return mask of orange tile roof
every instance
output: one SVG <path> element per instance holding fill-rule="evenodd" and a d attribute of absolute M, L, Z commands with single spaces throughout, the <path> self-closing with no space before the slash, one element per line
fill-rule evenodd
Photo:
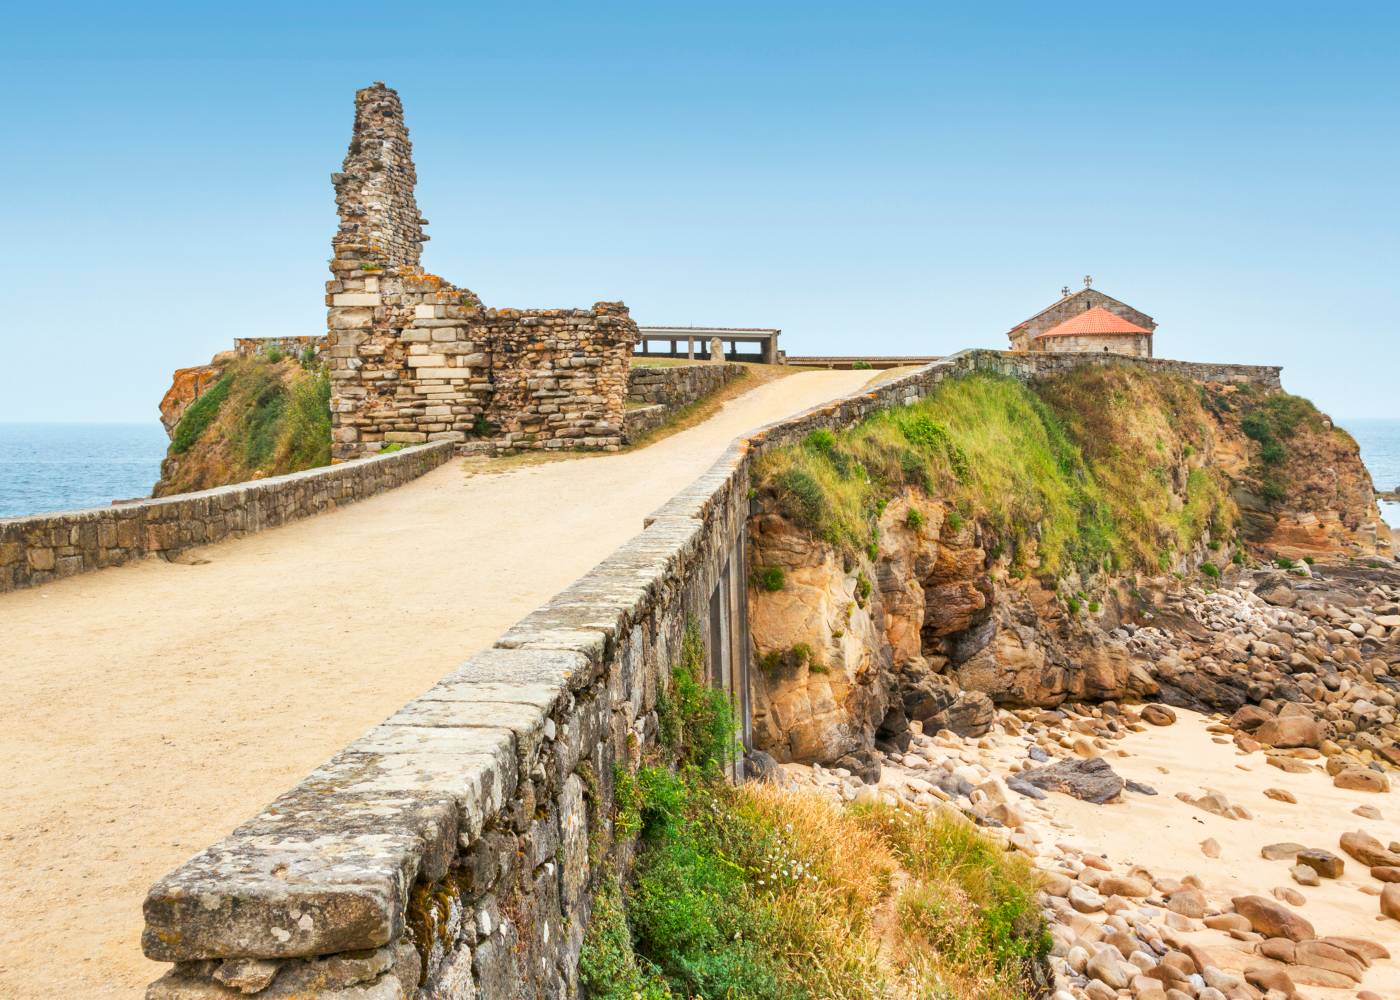
<path fill-rule="evenodd" d="M 1150 330 L 1135 324 L 1101 307 L 1094 307 L 1052 328 L 1037 335 L 1036 339 L 1059 336 L 1116 334 L 1151 334 Z"/>

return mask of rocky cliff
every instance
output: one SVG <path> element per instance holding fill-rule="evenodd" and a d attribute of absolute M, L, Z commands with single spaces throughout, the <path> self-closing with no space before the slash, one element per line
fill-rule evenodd
<path fill-rule="evenodd" d="M 878 759 L 875 749 L 907 745 L 910 720 L 965 735 L 986 731 L 997 705 L 1026 706 L 1154 697 L 1233 711 L 1250 698 L 1234 685 L 1180 683 L 1181 654 L 1168 655 L 1152 628 L 1156 616 L 1184 621 L 1179 598 L 1191 586 L 1212 588 L 1276 559 L 1390 559 L 1389 545 L 1356 444 L 1307 402 L 1283 393 L 1189 381 L 1175 376 L 1109 367 L 1073 371 L 1030 384 L 982 375 L 943 384 L 931 398 L 837 435 L 819 431 L 801 444 L 763 457 L 750 536 L 750 618 L 755 649 L 755 742 L 781 760 L 840 764 L 859 773 Z"/>
<path fill-rule="evenodd" d="M 159 497 L 200 490 L 330 464 L 329 382 L 312 351 L 297 357 L 276 349 L 260 353 L 222 352 L 205 365 L 177 370 L 161 404 L 161 420 L 172 440 L 152 495 Z"/>

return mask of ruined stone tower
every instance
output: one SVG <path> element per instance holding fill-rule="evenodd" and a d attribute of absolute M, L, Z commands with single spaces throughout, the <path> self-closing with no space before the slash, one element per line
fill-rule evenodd
<path fill-rule="evenodd" d="M 332 176 L 339 216 L 327 292 L 333 459 L 339 461 L 371 455 L 392 444 L 454 441 L 462 452 L 573 447 L 615 450 L 620 447 L 630 356 L 639 332 L 622 303 L 598 302 L 590 309 L 538 310 L 486 309 L 476 295 L 422 269 L 423 225 L 415 197 L 416 174 L 400 97 L 380 82 L 357 92 L 354 129 L 342 171 Z"/>
<path fill-rule="evenodd" d="M 415 269 L 420 266 L 421 245 L 429 239 L 421 229 L 428 222 L 420 216 L 415 197 L 416 173 L 401 103 L 397 93 L 379 82 L 356 93 L 356 111 L 351 142 L 341 172 L 332 175 L 341 226 L 333 240 L 334 257 L 357 264 L 376 263 L 386 267 Z"/>

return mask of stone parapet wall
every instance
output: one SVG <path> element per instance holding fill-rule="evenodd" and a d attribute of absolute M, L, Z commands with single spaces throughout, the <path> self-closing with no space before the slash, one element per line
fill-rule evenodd
<path fill-rule="evenodd" d="M 450 444 L 403 450 L 366 461 L 316 469 L 198 492 L 92 509 L 0 519 L 0 593 L 125 563 L 153 553 L 168 557 L 189 548 L 209 544 L 277 526 L 361 500 L 412 480 L 452 458 Z"/>
<path fill-rule="evenodd" d="M 992 365 L 1008 374 L 1020 377 L 1033 377 L 1070 370 L 1087 365 L 1103 365 L 1124 364 L 1175 375 L 1202 382 L 1254 384 L 1273 390 L 1281 389 L 1281 366 L 1267 366 L 1180 361 L 1168 359 L 1108 353 L 1100 351 L 1082 353 L 1035 352 L 1031 353 L 980 351 L 962 353 L 996 357 L 1002 360 L 993 362 L 984 357 L 983 363 Z"/>
<path fill-rule="evenodd" d="M 798 441 L 816 428 L 844 428 L 881 409 L 915 402 L 945 379 L 981 370 L 1026 378 L 1104 360 L 1087 355 L 1043 356 L 969 350 L 759 430 L 735 442 L 706 473 L 648 517 L 640 533 L 549 603 L 529 614 L 498 640 L 332 759 L 234 833 L 159 881 L 147 897 L 144 949 L 155 960 L 178 963 L 147 995 L 153 1000 L 211 1000 L 218 997 L 528 1000 L 576 996 L 578 959 L 597 879 L 609 866 L 626 871 L 633 845 L 612 826 L 616 775 L 635 771 L 643 750 L 658 740 L 657 705 L 689 622 L 709 638 L 712 663 L 718 638 L 746 654 L 743 554 L 752 460 L 769 448 Z M 1227 381 L 1247 377 L 1277 381 L 1277 369 L 1157 362 L 1149 367 Z M 718 677 L 732 692 L 745 675 L 737 658 Z"/>
<path fill-rule="evenodd" d="M 317 362 L 323 360 L 327 347 L 327 337 L 323 336 L 292 336 L 249 338 L 235 338 L 234 347 L 235 354 L 241 358 L 265 356 L 275 350 L 289 357 L 300 358 L 307 350 L 311 350 Z"/>
<path fill-rule="evenodd" d="M 624 440 L 630 443 L 666 423 L 682 408 L 712 394 L 734 380 L 746 376 L 746 369 L 740 363 L 722 363 L 660 367 L 634 366 L 629 376 L 627 402 L 640 407 L 626 410 L 624 417 Z"/>
<path fill-rule="evenodd" d="M 741 364 L 726 362 L 667 366 L 633 366 L 628 383 L 627 401 L 632 403 L 661 404 L 672 407 L 683 406 L 709 395 L 735 379 L 743 376 L 746 370 Z"/>

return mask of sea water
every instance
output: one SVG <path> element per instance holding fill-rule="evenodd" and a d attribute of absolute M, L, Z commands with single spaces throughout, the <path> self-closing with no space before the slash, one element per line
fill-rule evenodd
<path fill-rule="evenodd" d="M 0 517 L 109 505 L 114 500 L 149 496 L 169 440 L 157 421 L 146 424 L 0 424 Z M 1378 489 L 1388 490 L 1400 487 L 1400 419 L 1352 419 L 1338 422 L 1358 440 L 1363 458 Z M 1381 503 L 1382 513 L 1390 526 L 1400 528 L 1400 503 Z"/>
<path fill-rule="evenodd" d="M 159 422 L 138 424 L 72 424 L 0 423 L 0 518 L 108 505 L 114 500 L 148 497 L 159 475 L 159 467 L 169 441 Z"/>
<path fill-rule="evenodd" d="M 1388 491 L 1400 489 L 1400 419 L 1354 419 L 1337 422 L 1358 441 L 1362 457 L 1372 476 L 1376 489 Z M 1400 529 L 1400 503 L 1380 502 L 1382 517 L 1394 529 Z"/>

